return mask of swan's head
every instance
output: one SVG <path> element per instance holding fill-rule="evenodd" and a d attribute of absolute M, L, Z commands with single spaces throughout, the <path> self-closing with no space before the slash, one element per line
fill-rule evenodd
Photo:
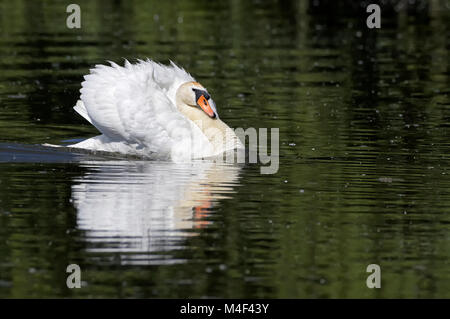
<path fill-rule="evenodd" d="M 184 103 L 190 106 L 202 109 L 210 118 L 215 119 L 219 117 L 216 108 L 215 104 L 211 97 L 207 91 L 202 85 L 197 82 L 186 82 L 179 87 L 177 91 L 177 96 L 179 96 Z"/>

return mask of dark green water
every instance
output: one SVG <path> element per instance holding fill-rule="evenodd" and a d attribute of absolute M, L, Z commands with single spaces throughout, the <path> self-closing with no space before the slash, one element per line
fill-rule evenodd
<path fill-rule="evenodd" d="M 450 297 L 450 1 L 393 2 L 382 6 L 382 28 L 370 31 L 365 25 L 366 13 L 355 1 L 244 1 L 174 1 L 77 1 L 82 11 L 82 29 L 66 29 L 65 1 L 0 1 L 0 297 L 174 297 L 373 298 Z M 95 136 L 98 132 L 73 111 L 83 75 L 96 63 L 149 57 L 166 63 L 170 58 L 191 72 L 212 94 L 222 119 L 232 127 L 280 128 L 280 168 L 276 175 L 261 175 L 258 165 L 233 166 L 207 163 L 179 164 L 125 160 L 50 150 L 37 145 Z M 74 263 L 81 266 L 82 289 L 66 288 L 66 266 Z M 369 290 L 366 285 L 368 264 L 381 265 L 382 288 Z"/>

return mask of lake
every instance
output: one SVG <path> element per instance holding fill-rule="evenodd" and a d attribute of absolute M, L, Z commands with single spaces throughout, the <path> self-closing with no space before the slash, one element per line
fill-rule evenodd
<path fill-rule="evenodd" d="M 344 1 L 135 1 L 77 1 L 81 9 L 81 29 L 68 29 L 65 1 L 0 1 L 0 298 L 450 298 L 450 1 L 389 2 L 381 7 L 381 29 L 369 29 L 366 25 L 366 2 Z M 170 59 L 186 69 L 210 91 L 222 120 L 234 128 L 279 128 L 279 170 L 274 174 L 261 174 L 261 164 L 230 164 L 199 161 L 178 164 L 50 148 L 43 143 L 64 145 L 97 135 L 98 131 L 72 109 L 78 99 L 83 77 L 93 66 L 110 60 L 122 65 L 125 58 L 131 60 L 150 58 L 168 64 Z M 66 267 L 76 263 L 81 268 L 81 289 L 68 289 Z M 381 271 L 381 289 L 369 289 L 366 284 L 369 264 L 379 264 Z"/>

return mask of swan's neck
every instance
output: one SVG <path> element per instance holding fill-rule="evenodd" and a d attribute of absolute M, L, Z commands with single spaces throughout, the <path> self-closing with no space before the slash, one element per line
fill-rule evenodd
<path fill-rule="evenodd" d="M 179 111 L 185 116 L 196 124 L 211 143 L 216 151 L 218 151 L 232 147 L 236 147 L 235 146 L 237 142 L 237 138 L 233 130 L 222 121 L 218 118 L 214 119 L 211 118 L 204 112 L 199 108 L 190 106 L 186 104 L 180 99 L 177 98 L 177 106 Z"/>

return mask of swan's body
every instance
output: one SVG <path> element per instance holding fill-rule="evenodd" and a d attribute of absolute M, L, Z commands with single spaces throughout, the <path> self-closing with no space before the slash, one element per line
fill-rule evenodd
<path fill-rule="evenodd" d="M 205 89 L 188 73 L 174 64 L 167 66 L 149 60 L 131 64 L 126 60 L 124 68 L 112 62 L 111 66 L 97 65 L 85 79 L 80 90 L 81 96 L 74 109 L 99 130 L 103 134 L 70 146 L 71 147 L 156 157 L 162 159 L 183 160 L 218 156 L 233 149 L 242 149 L 243 145 L 232 129 L 219 119 L 214 103 Z"/>

